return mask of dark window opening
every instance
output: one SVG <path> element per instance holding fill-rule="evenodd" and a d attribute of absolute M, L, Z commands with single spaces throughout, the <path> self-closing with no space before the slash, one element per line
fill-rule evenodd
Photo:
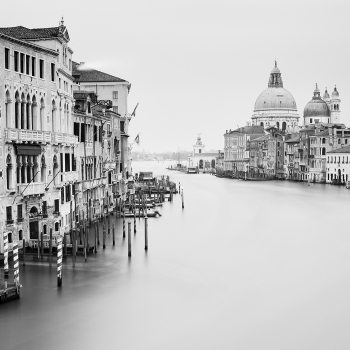
<path fill-rule="evenodd" d="M 73 154 L 71 154 L 71 159 L 72 167 L 72 171 L 76 171 L 76 159 L 75 159 Z"/>
<path fill-rule="evenodd" d="M 5 49 L 5 69 L 10 69 L 10 49 L 6 48 Z"/>
<path fill-rule="evenodd" d="M 22 239 L 23 241 L 23 231 L 21 230 L 19 230 L 18 234 L 20 242 Z"/>
<path fill-rule="evenodd" d="M 70 185 L 68 185 L 64 188 L 66 188 L 66 202 L 70 201 L 71 200 L 70 191 Z"/>
<path fill-rule="evenodd" d="M 13 222 L 12 217 L 12 206 L 7 206 L 6 209 L 6 219 L 7 223 L 11 223 Z"/>
<path fill-rule="evenodd" d="M 61 190 L 61 204 L 64 204 L 64 187 L 62 187 Z"/>
<path fill-rule="evenodd" d="M 22 204 L 19 204 L 17 207 L 17 218 L 19 222 L 22 221 L 23 221 L 23 215 L 22 208 Z"/>
<path fill-rule="evenodd" d="M 29 75 L 30 73 L 30 56 L 28 55 L 26 55 L 26 74 Z"/>
<path fill-rule="evenodd" d="M 125 123 L 124 121 L 120 121 L 120 128 L 121 132 L 125 133 L 123 132 L 125 132 L 125 127 L 124 129 Z"/>
<path fill-rule="evenodd" d="M 20 55 L 20 72 L 23 73 L 24 73 L 24 64 L 25 56 L 22 52 Z"/>
<path fill-rule="evenodd" d="M 85 142 L 85 124 L 81 124 L 81 135 L 80 142 Z"/>
<path fill-rule="evenodd" d="M 42 208 L 42 213 L 44 218 L 47 217 L 47 201 L 43 201 Z"/>
<path fill-rule="evenodd" d="M 97 127 L 98 126 L 94 125 L 94 139 L 93 137 L 94 141 L 97 141 Z"/>
<path fill-rule="evenodd" d="M 71 171 L 70 170 L 70 155 L 69 153 L 65 153 L 65 172 Z"/>
<path fill-rule="evenodd" d="M 55 64 L 53 63 L 51 63 L 51 81 L 55 81 Z"/>
<path fill-rule="evenodd" d="M 44 77 L 44 62 L 41 58 L 39 61 L 39 76 L 42 80 Z"/>
<path fill-rule="evenodd" d="M 59 212 L 59 199 L 55 199 L 54 202 L 54 212 L 57 213 Z"/>
<path fill-rule="evenodd" d="M 59 224 L 60 223 L 56 222 L 54 227 L 56 232 L 59 231 Z"/>
<path fill-rule="evenodd" d="M 11 243 L 13 243 L 12 234 L 12 232 L 9 232 L 8 235 L 8 241 L 9 245 Z"/>
<path fill-rule="evenodd" d="M 63 153 L 60 153 L 60 170 L 62 174 L 63 171 Z"/>
<path fill-rule="evenodd" d="M 35 76 L 36 74 L 36 58 L 34 57 L 32 57 L 32 76 Z"/>
<path fill-rule="evenodd" d="M 15 51 L 14 52 L 14 69 L 17 73 L 19 69 L 18 70 L 19 66 L 18 68 L 19 58 L 19 52 Z"/>
<path fill-rule="evenodd" d="M 79 133 L 80 123 L 78 123 L 74 122 L 74 135 L 79 137 Z"/>

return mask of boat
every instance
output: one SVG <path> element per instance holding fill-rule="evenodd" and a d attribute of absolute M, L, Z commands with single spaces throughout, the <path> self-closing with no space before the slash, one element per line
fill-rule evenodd
<path fill-rule="evenodd" d="M 187 170 L 187 174 L 198 174 L 199 172 L 197 167 L 188 167 Z"/>

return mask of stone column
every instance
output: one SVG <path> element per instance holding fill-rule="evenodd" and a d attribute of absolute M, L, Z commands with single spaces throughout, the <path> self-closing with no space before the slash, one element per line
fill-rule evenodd
<path fill-rule="evenodd" d="M 27 120 L 26 113 L 27 109 L 26 111 L 26 106 L 27 102 L 26 101 L 22 101 L 22 105 L 23 109 L 22 108 L 23 114 L 23 129 L 27 129 Z"/>
<path fill-rule="evenodd" d="M 21 127 L 21 101 L 20 99 L 16 99 L 17 109 L 17 115 L 15 115 L 15 117 L 17 120 L 17 126 L 19 130 Z"/>
<path fill-rule="evenodd" d="M 31 103 L 29 102 L 27 102 L 27 120 L 28 128 L 29 130 L 33 130 L 32 120 L 31 109 Z"/>

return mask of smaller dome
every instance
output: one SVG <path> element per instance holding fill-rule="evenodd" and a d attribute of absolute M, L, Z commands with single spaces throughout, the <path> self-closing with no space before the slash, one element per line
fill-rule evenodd
<path fill-rule="evenodd" d="M 332 99 L 339 98 L 339 91 L 338 93 L 337 89 L 335 85 L 334 91 L 332 93 Z"/>
<path fill-rule="evenodd" d="M 314 96 L 313 96 L 311 101 L 308 102 L 304 109 L 304 117 L 326 117 L 330 116 L 330 111 L 328 106 L 326 102 L 322 100 L 320 96 L 320 92 L 316 83 L 316 87 L 314 91 Z"/>

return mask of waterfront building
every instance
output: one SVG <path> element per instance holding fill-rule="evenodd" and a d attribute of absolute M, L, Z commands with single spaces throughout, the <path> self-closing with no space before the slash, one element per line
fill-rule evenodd
<path fill-rule="evenodd" d="M 226 131 L 224 138 L 225 142 L 224 147 L 224 162 L 225 170 L 231 171 L 233 176 L 243 176 L 249 169 L 249 150 L 247 150 L 247 146 L 249 142 L 261 136 L 265 135 L 263 126 L 258 125 L 256 126 L 249 126 L 241 127 L 235 130 L 231 131 Z"/>
<path fill-rule="evenodd" d="M 253 178 L 255 177 L 284 178 L 284 170 L 283 166 L 284 162 L 284 135 L 282 135 L 276 127 L 270 127 L 265 130 L 270 133 L 256 138 L 253 137 L 247 144 L 247 149 L 249 156 L 249 176 Z"/>
<path fill-rule="evenodd" d="M 350 180 L 350 145 L 331 151 L 327 153 L 327 160 L 326 164 L 327 174 L 326 181 L 327 183 L 344 184 Z"/>
<path fill-rule="evenodd" d="M 216 161 L 217 153 L 213 153 L 207 152 L 206 153 L 205 146 L 202 141 L 200 135 L 198 135 L 197 140 L 198 141 L 194 144 L 193 149 L 192 155 L 188 157 L 188 167 L 193 168 L 198 168 L 199 172 L 210 172 L 215 170 L 216 166 Z"/>
<path fill-rule="evenodd" d="M 292 134 L 288 135 L 284 143 L 284 152 L 285 156 L 284 161 L 284 167 L 285 179 L 295 181 L 299 180 L 300 176 L 299 171 L 299 164 L 300 160 L 299 155 L 300 134 L 298 133 L 296 134 Z"/>
<path fill-rule="evenodd" d="M 76 190 L 77 200 L 78 205 L 77 210 L 79 214 L 80 220 L 86 219 L 90 222 L 100 217 L 104 213 L 108 213 L 115 205 L 115 198 L 120 196 L 122 176 L 120 165 L 120 115 L 112 111 L 110 101 L 98 101 L 95 92 L 80 90 L 74 92 L 75 105 L 74 112 L 74 134 L 78 137 L 79 143 L 77 150 L 77 168 L 79 179 L 79 183 Z"/>
<path fill-rule="evenodd" d="M 260 125 L 265 128 L 273 126 L 282 131 L 288 132 L 289 133 L 298 131 L 299 115 L 297 111 L 297 106 L 294 98 L 291 93 L 284 88 L 280 71 L 275 61 L 275 66 L 271 71 L 267 89 L 264 90 L 258 97 L 255 103 L 254 110 L 252 117 L 252 125 Z"/>
<path fill-rule="evenodd" d="M 120 117 L 115 125 L 111 125 L 111 130 L 120 130 L 120 146 L 121 152 L 119 161 L 121 171 L 124 181 L 127 180 L 131 171 L 131 163 L 130 150 L 128 146 L 128 129 L 131 116 L 128 112 L 128 96 L 131 88 L 131 84 L 128 81 L 86 66 L 85 62 L 77 63 L 72 61 L 72 73 L 75 85 L 74 89 L 78 90 L 93 91 L 102 105 L 106 105 L 104 101 L 108 101 L 109 107 L 111 107 L 111 111 L 120 115 Z"/>
<path fill-rule="evenodd" d="M 0 29 L 0 80 L 3 87 L 0 91 L 1 126 L 0 169 L 0 195 L 1 199 L 0 222 L 0 251 L 3 252 L 3 233 L 8 232 L 11 249 L 11 242 L 24 239 L 33 246 L 42 233 L 46 243 L 51 232 L 54 238 L 71 227 L 75 209 L 74 195 L 74 185 L 77 180 L 75 153 L 79 140 L 73 135 L 72 113 L 73 100 L 72 85 L 72 51 L 68 45 L 70 38 L 62 19 L 58 27 L 29 29 L 21 26 Z"/>

